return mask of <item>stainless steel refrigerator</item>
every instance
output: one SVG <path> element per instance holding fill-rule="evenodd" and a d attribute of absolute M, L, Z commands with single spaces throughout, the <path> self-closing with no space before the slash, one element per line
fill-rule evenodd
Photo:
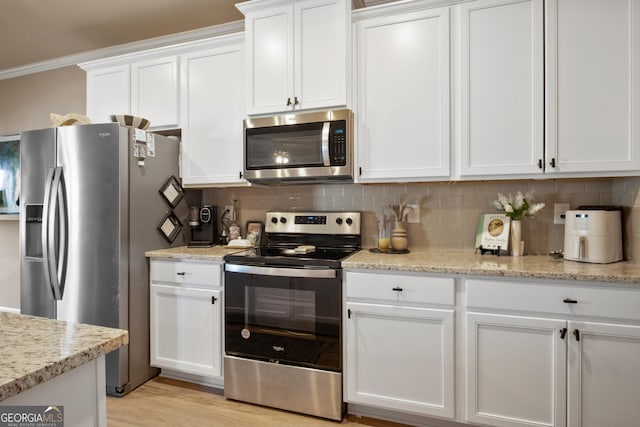
<path fill-rule="evenodd" d="M 158 192 L 172 175 L 178 176 L 179 142 L 156 134 L 151 139 L 129 127 L 106 123 L 52 128 L 22 132 L 20 144 L 21 178 L 20 215 L 21 313 L 129 330 L 130 344 L 106 356 L 106 375 L 107 394 L 124 395 L 159 372 L 149 365 L 149 290 L 148 267 L 145 251 L 172 246 L 158 230 L 158 226 L 172 208 Z M 181 234 L 173 244 L 183 244 Z"/>

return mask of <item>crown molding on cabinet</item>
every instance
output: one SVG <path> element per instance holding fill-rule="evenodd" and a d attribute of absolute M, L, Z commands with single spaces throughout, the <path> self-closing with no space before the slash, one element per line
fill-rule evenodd
<path fill-rule="evenodd" d="M 153 49 L 167 49 L 174 45 L 183 43 L 192 42 L 206 38 L 244 31 L 244 20 L 232 22 L 164 36 L 157 37 L 140 41 L 74 54 L 0 71 L 0 80 L 8 79 L 83 63 L 82 69 L 89 69 L 93 63 L 97 63 L 103 59 L 123 55 L 135 55 L 136 52 Z"/>

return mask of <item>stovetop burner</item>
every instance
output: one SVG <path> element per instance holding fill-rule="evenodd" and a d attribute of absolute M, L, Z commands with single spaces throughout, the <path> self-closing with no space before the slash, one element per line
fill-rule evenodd
<path fill-rule="evenodd" d="M 342 260 L 361 248 L 360 212 L 268 212 L 266 216 L 266 225 L 265 229 L 266 243 L 264 247 L 250 249 L 226 255 L 223 260 L 228 263 L 275 266 L 320 267 L 339 268 Z"/>

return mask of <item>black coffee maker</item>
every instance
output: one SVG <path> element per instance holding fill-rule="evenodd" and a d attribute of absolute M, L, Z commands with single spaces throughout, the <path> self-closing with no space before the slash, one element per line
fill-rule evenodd
<path fill-rule="evenodd" d="M 189 222 L 191 230 L 191 238 L 188 247 L 210 247 L 215 245 L 218 233 L 217 232 L 217 210 L 215 206 L 207 205 L 203 205 L 190 207 Z"/>

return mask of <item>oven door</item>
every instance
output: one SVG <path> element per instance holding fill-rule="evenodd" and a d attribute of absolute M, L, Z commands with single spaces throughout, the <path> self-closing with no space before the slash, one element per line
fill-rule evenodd
<path fill-rule="evenodd" d="M 322 268 L 323 269 L 255 266 L 249 265 L 225 264 L 225 354 L 285 364 L 337 371 L 341 371 L 341 270 Z"/>

